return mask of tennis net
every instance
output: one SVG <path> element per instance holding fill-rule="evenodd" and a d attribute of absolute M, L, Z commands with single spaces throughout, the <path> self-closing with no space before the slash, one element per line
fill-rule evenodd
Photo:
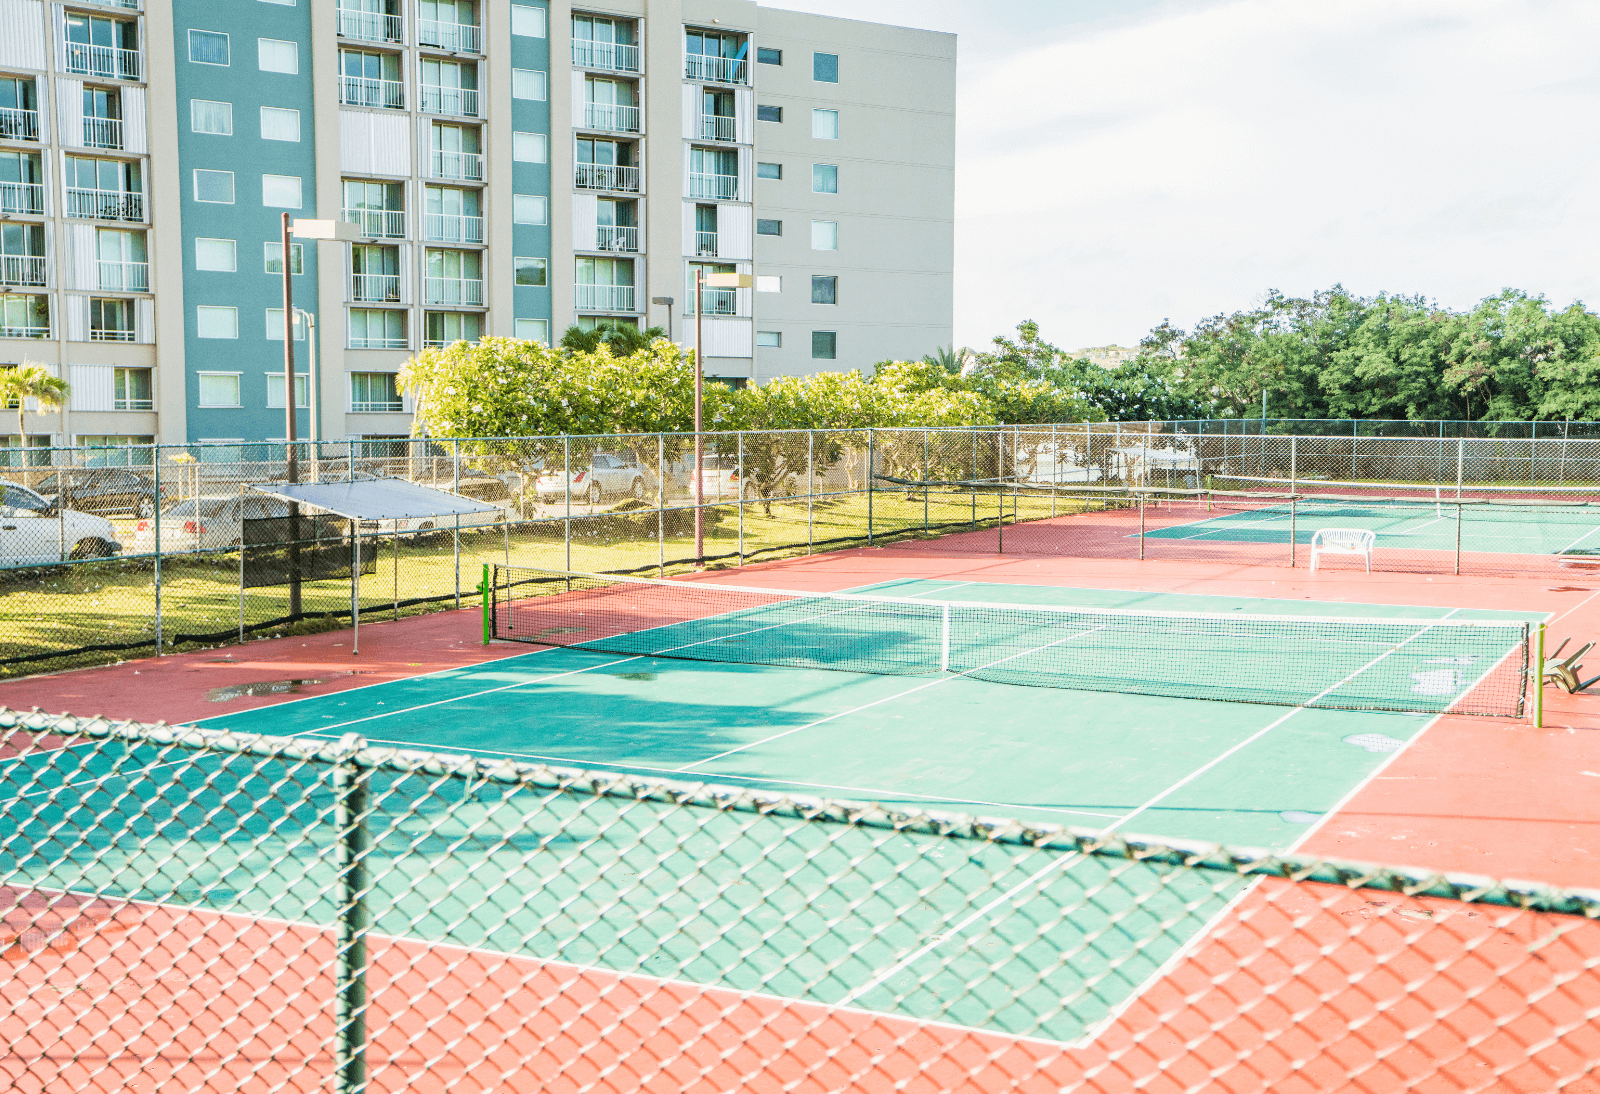
<path fill-rule="evenodd" d="M 633 656 L 903 675 L 949 673 L 1005 684 L 1322 708 L 1436 713 L 1445 711 L 1511 717 L 1523 715 L 1534 627 L 1527 622 L 1213 614 L 984 603 L 858 594 L 797 592 L 690 581 L 655 580 L 494 565 L 484 579 L 486 637 Z"/>

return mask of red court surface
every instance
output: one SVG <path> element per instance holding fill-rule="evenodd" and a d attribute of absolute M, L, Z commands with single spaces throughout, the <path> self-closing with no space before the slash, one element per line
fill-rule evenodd
<path fill-rule="evenodd" d="M 372 941 L 372 1090 L 448 1091 L 854 1092 L 1147 1091 L 1156 1092 L 1471 1091 L 1600 1094 L 1600 924 L 1515 910 L 1268 880 L 1256 885 L 1086 1044 L 1063 1045 L 549 962 L 386 939 Z M 0 1072 L 16 1091 L 309 1089 L 328 1079 L 329 937 L 317 928 L 136 904 L 86 910 L 70 904 L 45 909 L 55 929 L 1 938 L 0 997 L 25 998 L 0 1025 Z M 1600 698 L 1546 689 L 1547 723 L 1442 716 L 1311 832 L 1300 852 L 1528 880 L 1566 887 L 1600 888 Z M 712 572 L 704 580 L 823 592 L 914 578 L 1551 612 L 1550 644 L 1600 637 L 1600 582 L 1547 577 L 1417 575 L 1206 563 L 994 554 L 990 531 L 923 544 L 844 552 Z M 362 627 L 362 654 L 351 656 L 347 631 L 286 639 L 0 683 L 0 705 L 173 723 L 292 699 L 290 692 L 210 700 L 212 690 L 301 678 L 300 695 L 336 690 L 527 652 L 524 646 L 482 646 L 476 609 Z M 1025 545 L 1007 528 L 1008 550 Z"/>

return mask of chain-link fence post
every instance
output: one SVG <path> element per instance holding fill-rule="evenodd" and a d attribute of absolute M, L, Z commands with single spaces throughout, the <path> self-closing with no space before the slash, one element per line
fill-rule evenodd
<path fill-rule="evenodd" d="M 564 546 L 565 554 L 564 569 L 570 572 L 572 568 L 572 478 L 570 436 L 563 436 L 563 476 L 565 487 Z"/>
<path fill-rule="evenodd" d="M 1462 495 L 1464 468 L 1464 454 L 1465 438 L 1457 438 L 1456 497 L 1459 503 Z"/>
<path fill-rule="evenodd" d="M 1462 519 L 1463 506 L 1458 491 L 1458 497 L 1456 501 L 1455 541 L 1454 548 L 1454 573 L 1459 576 L 1461 565 Z"/>
<path fill-rule="evenodd" d="M 1139 498 L 1139 560 L 1145 560 L 1145 542 L 1146 516 L 1145 512 L 1146 494 L 1140 493 Z"/>
<path fill-rule="evenodd" d="M 1294 568 L 1296 564 L 1297 532 L 1297 497 L 1291 492 L 1290 501 L 1289 555 L 1289 568 Z"/>
<path fill-rule="evenodd" d="M 745 498 L 748 487 L 745 475 L 744 456 L 744 432 L 736 433 L 736 459 L 738 486 L 737 504 L 738 524 L 738 565 L 743 566 L 745 562 Z"/>
<path fill-rule="evenodd" d="M 358 760 L 366 741 L 358 735 L 348 733 L 337 745 L 341 756 L 332 771 L 335 797 L 335 824 L 338 836 L 339 908 L 336 1001 L 336 1066 L 335 1087 L 338 1094 L 364 1094 L 367 1083 L 367 956 L 366 934 L 371 924 L 368 900 L 370 881 L 367 859 L 371 844 L 367 821 L 368 803 L 367 774 Z"/>
<path fill-rule="evenodd" d="M 238 546 L 239 557 L 238 574 L 238 639 L 242 644 L 245 640 L 246 618 L 246 580 L 247 576 L 246 559 L 247 549 L 246 530 L 249 526 L 245 519 L 244 497 L 245 489 L 244 483 L 239 483 L 238 488 L 240 511 L 240 534 Z"/>
<path fill-rule="evenodd" d="M 460 544 L 460 518 L 458 514 L 454 519 L 452 532 L 453 548 L 455 608 L 460 609 L 461 605 Z M 452 483 L 452 492 L 459 495 L 460 491 L 460 440 L 455 438 L 452 443 L 453 476 Z"/>
<path fill-rule="evenodd" d="M 658 577 L 665 577 L 665 533 L 664 518 L 666 491 L 665 434 L 658 434 L 658 460 L 657 464 L 658 494 L 658 517 L 657 521 L 658 541 Z"/>
<path fill-rule="evenodd" d="M 161 533 L 163 501 L 160 471 L 161 453 L 158 445 L 153 451 L 153 484 L 154 498 L 153 530 L 154 558 L 153 564 L 155 639 L 155 655 L 159 658 L 163 652 L 163 586 Z M 241 525 L 241 552 L 242 548 L 242 529 Z"/>
<path fill-rule="evenodd" d="M 1058 441 L 1058 425 L 1052 422 L 1050 448 L 1052 464 L 1051 485 L 1051 516 L 1055 517 L 1057 513 L 1057 489 L 1060 477 L 1060 463 Z"/>
<path fill-rule="evenodd" d="M 931 489 L 928 484 L 931 479 L 930 466 L 930 430 L 924 429 L 923 461 L 922 468 L 924 511 L 924 533 L 928 532 L 930 528 L 929 498 Z"/>
<path fill-rule="evenodd" d="M 866 467 L 867 521 L 867 538 L 869 547 L 873 545 L 873 516 L 875 457 L 875 437 L 873 429 L 869 428 L 867 431 L 868 439 Z"/>
<path fill-rule="evenodd" d="M 807 555 L 812 555 L 814 548 L 814 507 L 817 488 L 817 481 L 815 473 L 815 430 L 808 430 L 807 475 Z"/>

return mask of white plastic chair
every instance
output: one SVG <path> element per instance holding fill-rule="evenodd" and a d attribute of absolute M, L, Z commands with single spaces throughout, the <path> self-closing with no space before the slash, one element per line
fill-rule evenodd
<path fill-rule="evenodd" d="M 1322 528 L 1316 531 L 1312 537 L 1310 567 L 1312 571 L 1317 571 L 1319 556 L 1326 554 L 1352 554 L 1364 557 L 1367 573 L 1371 572 L 1376 536 L 1374 531 L 1365 529 Z"/>

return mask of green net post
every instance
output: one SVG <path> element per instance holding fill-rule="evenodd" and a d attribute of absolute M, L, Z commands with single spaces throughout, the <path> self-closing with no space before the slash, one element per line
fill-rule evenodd
<path fill-rule="evenodd" d="M 490 645 L 492 630 L 492 621 L 491 588 L 489 570 L 489 565 L 485 562 L 482 567 L 482 575 L 480 583 L 482 627 L 482 640 L 484 645 Z"/>
<path fill-rule="evenodd" d="M 1535 728 L 1543 728 L 1543 704 L 1545 657 L 1545 640 L 1546 624 L 1540 621 L 1536 628 L 1536 646 L 1532 676 L 1534 690 L 1533 705 L 1533 723 Z"/>
<path fill-rule="evenodd" d="M 367 769 L 359 761 L 359 752 L 366 746 L 363 737 L 349 733 L 340 742 L 341 759 L 334 765 L 335 825 L 338 830 L 339 910 L 336 1003 L 336 1039 L 335 1088 L 338 1094 L 364 1094 L 367 1087 L 367 945 L 365 936 L 371 925 L 368 903 L 371 881 L 367 858 L 371 848 L 367 819 L 368 805 Z"/>

